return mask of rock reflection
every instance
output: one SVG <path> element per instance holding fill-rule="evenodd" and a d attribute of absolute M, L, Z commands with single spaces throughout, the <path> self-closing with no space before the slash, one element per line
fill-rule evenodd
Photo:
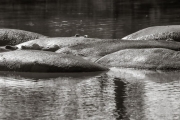
<path fill-rule="evenodd" d="M 28 73 L 17 73 L 7 72 L 5 73 L 1 72 L 0 81 L 1 85 L 0 86 L 0 100 L 1 100 L 0 104 L 1 108 L 0 113 L 0 119 L 4 119 L 8 120 L 15 119 L 37 120 L 35 119 L 41 120 L 39 119 L 46 120 L 60 120 L 89 119 L 93 120 L 94 119 L 104 119 L 102 120 L 116 119 L 116 115 L 115 93 L 114 91 L 115 87 L 113 80 L 109 79 L 106 74 L 100 75 L 96 73 L 92 74 L 93 73 L 86 73 L 84 77 L 82 73 L 78 75 L 73 74 L 63 75 L 62 74 L 58 77 L 54 77 L 48 78 L 44 77 L 35 77 L 31 79 L 32 74 Z"/>
<path fill-rule="evenodd" d="M 0 89 L 0 104 L 1 108 L 0 113 L 0 119 L 4 119 L 8 120 L 17 119 L 17 120 L 24 119 L 29 120 L 33 119 L 34 120 L 38 119 L 38 120 L 42 119 L 43 120 L 55 120 L 60 119 L 65 120 L 69 120 L 77 118 L 78 107 L 76 91 L 76 84 L 84 80 L 89 79 L 94 76 L 94 74 L 90 73 L 86 73 L 85 76 L 81 73 L 81 76 L 79 73 L 79 78 L 74 72 L 74 74 L 60 75 L 59 77 L 53 78 L 41 78 L 37 81 L 34 81 L 34 79 L 30 79 L 29 76 L 26 78 L 19 73 L 17 78 L 17 73 L 15 74 L 11 72 L 12 73 L 7 73 L 1 74 L 0 79 L 0 84 L 1 82 Z M 95 75 L 98 75 L 97 72 Z"/>
<path fill-rule="evenodd" d="M 124 104 L 126 112 L 124 118 L 139 120 L 141 119 L 146 120 L 179 120 L 180 118 L 180 105 L 179 101 L 180 95 L 180 76 L 179 71 L 150 71 L 142 70 L 124 69 L 120 69 L 112 68 L 112 70 L 107 74 L 112 77 L 117 77 L 123 79 L 127 83 L 125 91 L 126 95 L 124 100 Z"/>
<path fill-rule="evenodd" d="M 179 120 L 180 118 L 180 105 L 179 101 L 180 95 L 180 75 L 178 75 L 179 76 L 177 80 L 178 81 L 170 81 L 168 76 L 165 82 L 163 81 L 157 81 L 159 82 L 153 81 L 147 82 L 145 88 L 145 95 L 146 97 L 144 98 L 146 102 L 146 106 L 147 108 L 145 111 L 147 118 L 151 118 L 161 120 Z M 177 77 L 177 75 L 177 74 L 173 75 Z"/>
<path fill-rule="evenodd" d="M 106 74 L 101 76 L 78 83 L 77 87 L 77 91 L 78 101 L 79 107 L 78 112 L 80 115 L 79 117 L 84 120 L 84 119 L 91 120 L 115 120 L 116 118 L 116 114 L 115 116 L 116 111 L 115 96 L 115 85 L 113 80 L 108 78 L 108 77 Z"/>
<path fill-rule="evenodd" d="M 0 119 L 7 120 L 15 119 L 19 120 L 23 119 L 28 120 L 76 120 L 74 119 L 83 120 L 127 120 L 131 119 L 136 120 L 162 120 L 166 119 L 169 120 L 176 119 L 178 120 L 180 115 L 180 103 L 178 102 L 180 97 L 180 84 L 179 80 L 180 78 L 179 71 L 168 71 L 170 72 L 127 69 L 111 68 L 111 70 L 105 73 L 95 73 L 53 74 L 26 73 L 0 72 L 0 108 L 1 106 L 0 115 Z"/>

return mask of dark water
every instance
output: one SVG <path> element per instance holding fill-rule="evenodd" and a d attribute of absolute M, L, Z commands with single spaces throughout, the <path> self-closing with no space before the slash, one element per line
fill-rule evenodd
<path fill-rule="evenodd" d="M 45 73 L 26 73 L 4 72 L 0 72 L 0 120 L 122 120 L 180 120 L 180 104 L 179 100 L 180 96 L 180 71 L 171 71 L 167 72 L 157 71 L 151 71 L 127 69 L 111 68 L 111 70 L 105 73 L 90 73 L 58 74 L 53 73 L 49 74 Z M 180 24 L 180 2 L 177 0 L 171 0 L 167 1 L 161 0 L 103 0 L 0 0 L 0 28 L 13 28 L 31 31 L 54 37 L 55 36 L 73 36 L 77 33 L 84 35 L 86 34 L 94 38 L 119 38 L 143 28 L 156 25 L 167 25 Z"/>
<path fill-rule="evenodd" d="M 158 25 L 165 25 L 180 24 L 180 4 L 179 0 L 117 0 L 0 0 L 0 28 L 13 28 L 26 30 L 35 32 L 43 34 L 49 36 L 73 36 L 77 33 L 83 35 L 87 34 L 89 37 L 98 38 L 121 38 L 129 34 L 146 27 Z"/>

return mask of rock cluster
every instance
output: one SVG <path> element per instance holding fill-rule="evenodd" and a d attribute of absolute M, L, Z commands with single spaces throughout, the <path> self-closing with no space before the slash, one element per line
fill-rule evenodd
<path fill-rule="evenodd" d="M 169 26 L 160 26 L 150 27 L 139 31 L 129 35 L 121 39 L 104 39 L 81 37 L 62 37 L 48 38 L 42 35 L 25 31 L 8 29 L 5 29 L 6 32 L 0 29 L 0 38 L 3 34 L 8 33 L 6 39 L 0 40 L 0 45 L 7 45 L 4 47 L 0 47 L 0 67 L 0 71 L 13 71 L 36 72 L 88 72 L 108 70 L 107 66 L 108 67 L 121 67 L 143 69 L 165 69 L 163 70 L 171 69 L 180 69 L 180 42 L 179 44 L 180 36 L 180 25 L 173 25 Z M 16 45 L 14 46 L 8 46 L 10 45 Z"/>

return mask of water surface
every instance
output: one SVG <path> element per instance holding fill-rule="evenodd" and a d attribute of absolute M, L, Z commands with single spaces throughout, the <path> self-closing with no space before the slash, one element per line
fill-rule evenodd
<path fill-rule="evenodd" d="M 43 34 L 49 36 L 73 36 L 78 33 L 82 35 L 86 34 L 93 38 L 121 38 L 127 35 L 136 31 L 150 26 L 161 25 L 169 25 L 180 24 L 180 14 L 179 16 L 180 8 L 180 2 L 177 0 L 164 1 L 164 0 L 127 0 L 65 0 L 0 0 L 0 28 L 13 28 L 31 31 Z"/>
<path fill-rule="evenodd" d="M 50 77 L 42 75 L 45 73 L 27 73 L 26 74 L 11 72 L 0 72 L 0 104 L 1 108 L 0 113 L 0 119 L 5 120 L 10 120 L 14 119 L 21 120 L 75 120 L 73 119 L 82 120 L 117 120 L 121 119 L 126 120 L 180 120 L 180 105 L 179 101 L 180 93 L 180 71 L 169 72 L 155 71 L 139 70 L 129 69 L 111 68 L 110 71 L 102 73 L 85 73 L 59 74 L 55 73 L 49 74 L 46 73 Z"/>

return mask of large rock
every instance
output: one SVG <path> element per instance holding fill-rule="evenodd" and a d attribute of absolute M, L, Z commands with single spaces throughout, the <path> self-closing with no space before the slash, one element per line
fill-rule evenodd
<path fill-rule="evenodd" d="M 159 26 L 149 27 L 138 31 L 134 33 L 124 37 L 124 38 L 121 39 L 126 40 L 169 40 L 180 41 L 180 25 L 171 25 L 167 26 Z"/>
<path fill-rule="evenodd" d="M 180 69 L 180 51 L 175 51 L 167 49 L 159 48 L 154 48 L 150 49 L 128 49 L 119 51 L 105 56 L 101 58 L 96 62 L 105 66 L 109 66 L 130 68 L 149 69 L 165 69 L 163 70 L 170 69 Z"/>
<path fill-rule="evenodd" d="M 0 29 L 0 46 L 9 45 L 16 45 L 21 43 L 24 42 L 31 40 L 42 38 L 45 38 L 46 36 L 32 32 L 22 30 L 12 29 Z"/>
<path fill-rule="evenodd" d="M 174 50 L 179 50 L 180 48 L 180 43 L 176 42 L 162 41 L 155 41 L 157 40 L 151 41 L 146 41 L 142 40 L 134 41 L 129 41 L 117 39 L 102 39 L 92 38 L 72 37 L 59 37 L 55 38 L 52 38 L 38 39 L 22 43 L 17 45 L 16 47 L 19 49 L 32 49 L 37 50 L 54 51 L 52 52 L 56 51 L 57 53 L 70 54 L 77 56 L 80 56 L 86 59 L 93 61 L 93 62 L 105 55 L 121 50 L 126 49 L 132 49 L 137 48 L 135 49 L 150 48 L 166 48 Z"/>
<path fill-rule="evenodd" d="M 28 50 L 18 50 L 16 51 L 12 51 L 8 52 L 0 53 L 0 70 L 3 71 L 12 71 L 31 72 L 90 72 L 99 71 L 108 70 L 108 69 L 99 65 L 98 64 L 87 61 L 79 57 L 68 55 L 59 54 L 51 52 L 44 51 Z"/>
<path fill-rule="evenodd" d="M 59 49 L 59 50 L 55 52 L 58 53 L 72 54 L 74 55 L 83 57 L 85 59 L 90 60 L 93 62 L 104 56 L 120 50 L 129 49 L 136 49 L 153 48 L 165 48 L 173 50 L 180 50 L 180 43 L 176 42 L 162 41 L 140 41 L 142 40 L 137 41 L 133 41 L 117 40 L 103 40 L 105 41 L 101 41 L 92 43 L 81 44 L 68 47 Z"/>

